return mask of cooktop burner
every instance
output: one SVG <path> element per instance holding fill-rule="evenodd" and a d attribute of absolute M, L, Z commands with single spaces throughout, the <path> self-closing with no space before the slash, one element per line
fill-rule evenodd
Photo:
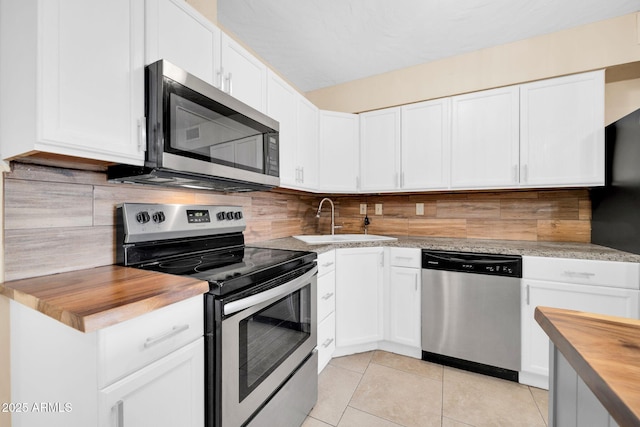
<path fill-rule="evenodd" d="M 262 248 L 245 246 L 243 231 L 247 226 L 240 206 L 192 205 L 169 205 L 126 203 L 118 207 L 117 218 L 117 240 L 123 243 L 117 247 L 117 260 L 123 265 L 177 275 L 187 276 L 210 282 L 210 294 L 228 297 L 233 293 L 244 294 L 258 288 L 266 282 L 270 282 L 312 266 L 317 256 L 312 252 Z"/>

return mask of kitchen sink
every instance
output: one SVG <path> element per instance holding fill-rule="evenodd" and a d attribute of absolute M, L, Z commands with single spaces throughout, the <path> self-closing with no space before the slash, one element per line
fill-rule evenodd
<path fill-rule="evenodd" d="M 381 241 L 394 241 L 398 238 L 385 236 L 368 234 L 336 234 L 334 235 L 303 235 L 293 236 L 293 237 L 306 243 L 312 245 L 340 243 L 376 242 Z"/>

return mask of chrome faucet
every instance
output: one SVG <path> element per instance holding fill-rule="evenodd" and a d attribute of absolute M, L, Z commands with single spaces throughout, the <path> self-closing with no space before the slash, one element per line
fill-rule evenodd
<path fill-rule="evenodd" d="M 336 227 L 335 224 L 335 210 L 333 202 L 328 198 L 323 198 L 320 203 L 316 214 L 316 218 L 320 218 L 320 215 L 322 207 L 324 202 L 327 201 L 330 203 L 331 207 L 331 234 L 334 235 L 335 228 L 340 228 L 340 226 Z"/>

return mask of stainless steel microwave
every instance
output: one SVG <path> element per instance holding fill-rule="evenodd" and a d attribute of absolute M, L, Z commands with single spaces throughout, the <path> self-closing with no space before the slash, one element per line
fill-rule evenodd
<path fill-rule="evenodd" d="M 161 60 L 146 67 L 145 77 L 146 93 L 147 146 L 144 166 L 116 165 L 108 168 L 108 179 L 113 182 L 124 182 L 212 189 L 222 191 L 251 191 L 268 189 L 279 185 L 279 126 L 278 122 L 165 60 Z"/>

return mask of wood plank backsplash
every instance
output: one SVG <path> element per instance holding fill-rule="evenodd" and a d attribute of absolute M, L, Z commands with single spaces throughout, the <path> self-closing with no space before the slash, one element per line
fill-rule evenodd
<path fill-rule="evenodd" d="M 4 181 L 4 221 L 5 281 L 113 264 L 115 260 L 115 206 L 121 202 L 224 204 L 243 206 L 247 225 L 245 240 L 249 243 L 301 234 L 330 233 L 330 205 L 325 204 L 320 220 L 314 217 L 322 195 L 285 190 L 232 194 L 204 191 L 108 183 L 104 172 L 69 169 L 14 162 Z M 363 233 L 363 216 L 359 212 L 360 203 L 367 203 L 370 221 L 369 234 L 380 234 L 492 239 L 590 242 L 591 207 L 588 190 L 545 190 L 541 191 L 520 191 L 404 194 L 394 195 L 329 195 L 336 205 L 336 224 L 344 226 L 337 233 Z M 375 203 L 383 204 L 383 215 L 374 215 Z M 416 215 L 416 203 L 424 203 L 424 215 Z"/>

